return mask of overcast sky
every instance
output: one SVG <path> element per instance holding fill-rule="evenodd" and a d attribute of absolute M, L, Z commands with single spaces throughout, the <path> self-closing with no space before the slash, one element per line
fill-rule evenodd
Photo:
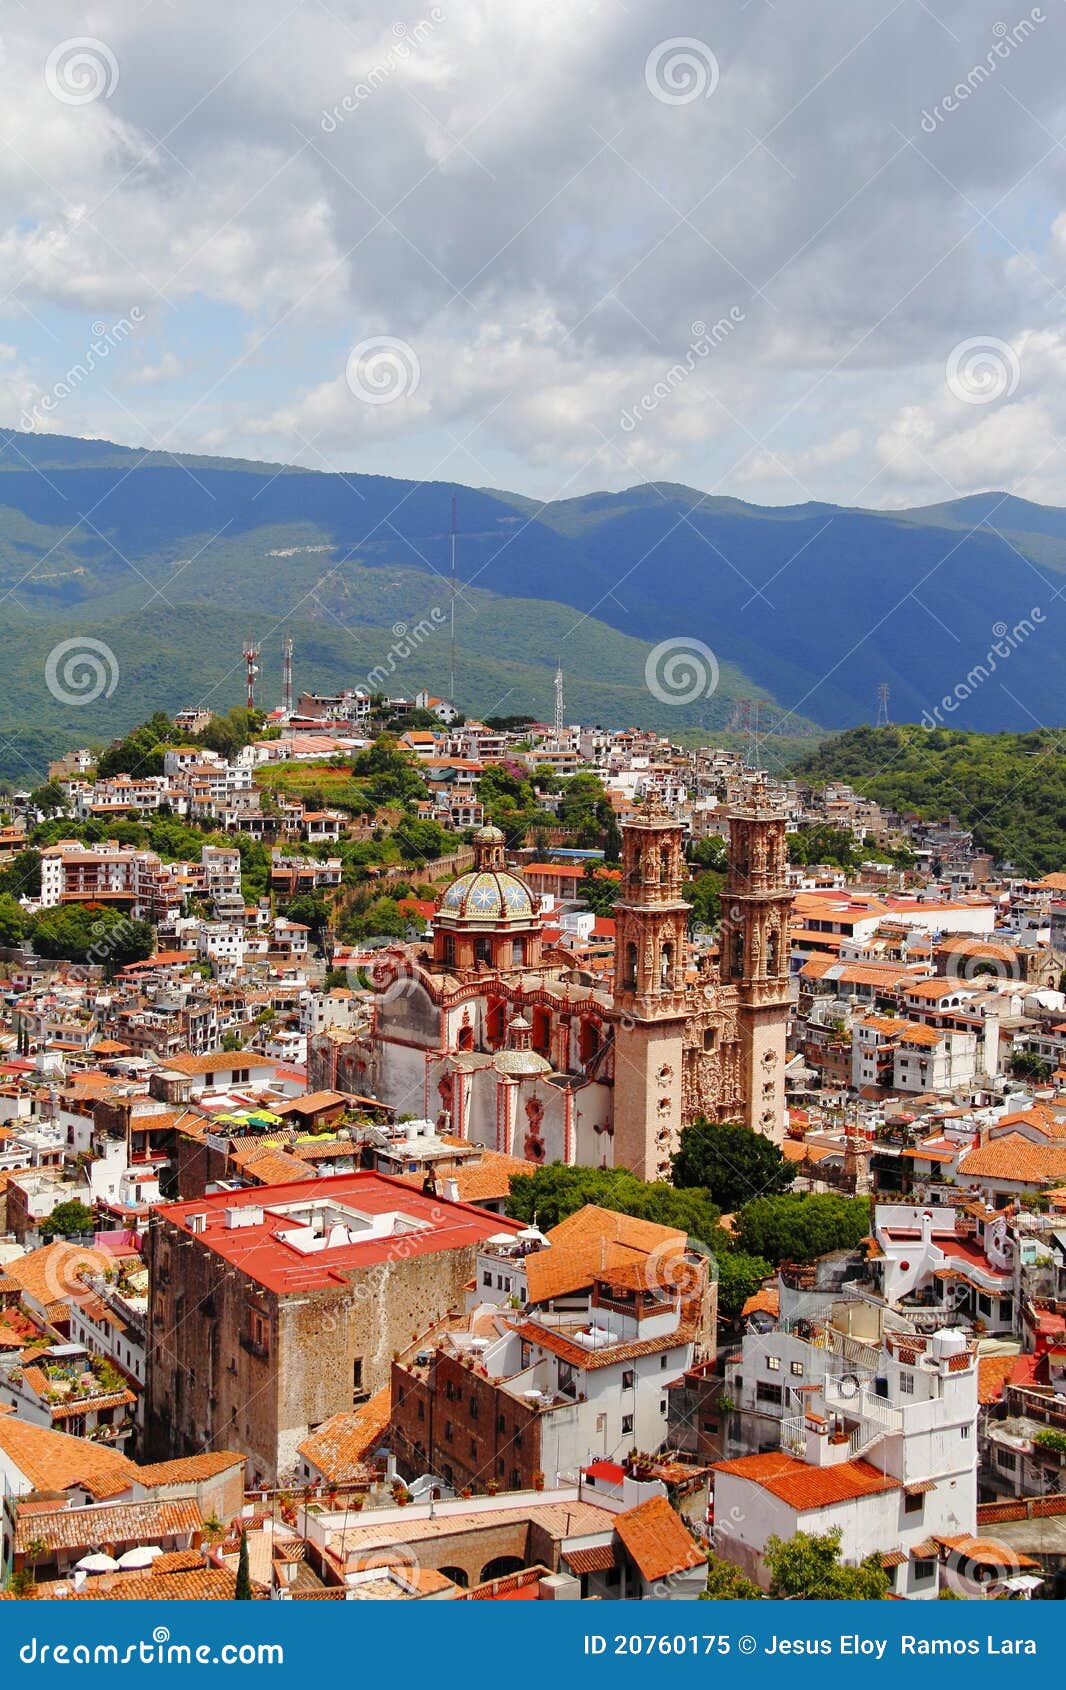
<path fill-rule="evenodd" d="M 716 6 L 623 0 L 440 0 L 440 5 L 271 0 L 108 1 L 9 10 L 3 36 L 0 422 L 140 444 L 505 487 L 549 499 L 659 479 L 768 504 L 821 499 L 883 507 L 935 502 L 988 486 L 1066 505 L 1066 101 L 1064 0 L 1013 9 L 989 0 L 723 0 Z"/>

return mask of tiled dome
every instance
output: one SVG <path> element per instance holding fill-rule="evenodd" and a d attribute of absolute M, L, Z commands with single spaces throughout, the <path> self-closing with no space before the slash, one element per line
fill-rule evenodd
<path fill-rule="evenodd" d="M 504 870 L 475 870 L 460 876 L 446 891 L 440 905 L 440 913 L 477 923 L 498 920 L 530 920 L 535 913 L 533 896 L 527 886 L 516 876 Z"/>

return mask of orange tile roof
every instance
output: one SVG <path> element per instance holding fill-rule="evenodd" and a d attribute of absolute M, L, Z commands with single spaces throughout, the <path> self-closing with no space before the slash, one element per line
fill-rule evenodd
<path fill-rule="evenodd" d="M 685 1232 L 588 1204 L 552 1228 L 547 1235 L 550 1248 L 528 1255 L 525 1262 L 530 1301 L 539 1303 L 591 1284 L 601 1273 L 643 1261 L 654 1251 L 667 1251 L 674 1245 L 683 1252 L 687 1241 Z"/>
<path fill-rule="evenodd" d="M 778 1318 L 780 1310 L 780 1294 L 777 1286 L 767 1286 L 761 1288 L 747 1299 L 743 1305 L 741 1313 L 743 1318 L 758 1312 L 763 1312 Z"/>
<path fill-rule="evenodd" d="M 47 1549 L 76 1549 L 92 1547 L 102 1543 L 134 1543 L 141 1545 L 172 1534 L 195 1533 L 202 1527 L 203 1517 L 197 1504 L 190 1499 L 153 1500 L 62 1509 L 43 1515 L 37 1512 L 16 1521 L 15 1552 L 28 1552 L 34 1539 L 41 1540 Z"/>
<path fill-rule="evenodd" d="M 1039 1568 L 1041 1563 L 994 1539 L 977 1537 L 969 1534 L 961 1534 L 954 1536 L 935 1535 L 935 1542 L 969 1560 L 1006 1568 L 1013 1571 L 1023 1567 Z"/>
<path fill-rule="evenodd" d="M 198 1482 L 244 1464 L 244 1456 L 234 1451 L 213 1451 L 136 1467 L 136 1478 L 141 1485 L 152 1488 Z"/>
<path fill-rule="evenodd" d="M 102 1273 L 114 1266 L 112 1257 L 92 1247 L 76 1245 L 57 1239 L 52 1243 L 30 1252 L 8 1264 L 6 1271 L 18 1284 L 22 1292 L 46 1307 L 84 1293 L 81 1277 L 86 1272 Z"/>
<path fill-rule="evenodd" d="M 978 1397 L 979 1405 L 986 1406 L 1001 1400 L 1005 1383 L 1011 1378 L 1017 1359 L 1015 1354 L 978 1357 Z"/>
<path fill-rule="evenodd" d="M 194 1601 L 235 1599 L 236 1575 L 227 1568 L 204 1568 L 197 1570 L 158 1574 L 152 1569 L 89 1577 L 82 1590 L 75 1590 L 70 1580 L 53 1580 L 32 1587 L 36 1599 L 50 1599 L 61 1593 L 69 1600 L 126 1600 L 149 1601 L 171 1600 Z M 0 1600 L 19 1600 L 11 1591 L 0 1592 Z"/>
<path fill-rule="evenodd" d="M 1066 1144 L 1034 1144 L 1019 1133 L 1009 1133 L 1001 1137 L 987 1141 L 966 1154 L 957 1165 L 960 1178 L 993 1178 L 1039 1185 L 1066 1178 Z"/>
<path fill-rule="evenodd" d="M 368 1475 L 367 1458 L 381 1441 L 391 1416 L 391 1389 L 386 1386 L 355 1411 L 336 1414 L 319 1426 L 297 1446 L 297 1451 L 322 1473 L 328 1482 L 342 1483 L 348 1480 L 360 1480 Z"/>
<path fill-rule="evenodd" d="M 653 1583 L 680 1571 L 699 1566 L 705 1562 L 705 1555 L 697 1546 L 681 1519 L 664 1497 L 656 1496 L 636 1508 L 617 1515 L 614 1522 L 615 1530 L 629 1556 L 635 1564 L 645 1582 Z"/>
<path fill-rule="evenodd" d="M 814 1467 L 778 1450 L 715 1463 L 714 1470 L 753 1482 L 785 1502 L 799 1514 L 861 1497 L 901 1488 L 897 1480 L 890 1478 L 867 1462 L 860 1460 L 843 1462 L 827 1467 Z"/>
<path fill-rule="evenodd" d="M 454 1180 L 458 1188 L 459 1201 L 475 1204 L 509 1196 L 511 1179 L 519 1175 L 528 1175 L 535 1171 L 537 1164 L 488 1149 L 475 1161 L 444 1166 L 436 1165 L 438 1183 Z M 422 1172 L 395 1176 L 404 1182 L 421 1188 L 425 1176 Z"/>
<path fill-rule="evenodd" d="M 657 1338 L 617 1343 L 595 1351 L 578 1344 L 551 1329 L 532 1321 L 520 1323 L 514 1328 L 522 1339 L 531 1344 L 539 1346 L 579 1369 L 590 1371 L 654 1354 L 686 1344 L 691 1341 L 695 1331 L 691 1325 L 682 1323 L 675 1329 Z"/>
<path fill-rule="evenodd" d="M 118 1450 L 23 1421 L 11 1414 L 0 1417 L 0 1450 L 37 1491 L 66 1491 L 79 1486 L 100 1500 L 118 1497 L 131 1488 L 138 1475 L 136 1466 Z"/>

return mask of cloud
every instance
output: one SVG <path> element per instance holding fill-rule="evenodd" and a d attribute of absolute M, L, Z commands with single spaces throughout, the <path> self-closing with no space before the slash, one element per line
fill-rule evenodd
<path fill-rule="evenodd" d="M 62 4 L 16 13 L 5 32 L 8 97 L 0 117 L 0 289 L 7 318 L 0 331 L 44 391 L 85 343 L 87 314 L 116 317 L 138 305 L 151 321 L 152 357 L 83 388 L 63 428 L 387 473 L 473 477 L 551 496 L 661 477 L 756 498 L 901 504 L 990 484 L 1053 490 L 1062 417 L 1058 321 L 1066 279 L 1066 214 L 1055 211 L 1063 186 L 1061 57 L 1066 21 L 1061 8 L 1002 14 L 998 0 L 939 0 L 935 8 L 875 0 L 827 0 L 814 15 L 762 4 L 716 10 L 677 0 L 651 10 L 598 0 L 446 0 L 397 15 L 390 6 L 256 0 L 135 10 L 116 0 Z M 983 335 L 1022 349 L 1024 381 L 1001 405 L 964 408 L 942 389 L 945 364 L 958 341 Z M 401 402 L 361 404 L 344 376 L 351 347 L 384 336 L 413 348 L 421 379 Z M 58 96 L 45 68 L 67 40 L 97 41 L 102 88 L 95 99 Z M 664 44 L 686 36 L 703 44 L 716 69 L 692 94 L 683 81 L 655 93 Z M 741 321 L 690 367 L 694 323 L 729 320 Z"/>

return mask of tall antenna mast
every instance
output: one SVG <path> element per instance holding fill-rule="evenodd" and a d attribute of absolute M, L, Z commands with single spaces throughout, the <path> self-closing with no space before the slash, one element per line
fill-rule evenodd
<path fill-rule="evenodd" d="M 247 707 L 250 711 L 255 709 L 255 681 L 258 674 L 258 659 L 260 655 L 260 647 L 252 638 L 244 643 L 243 654 L 247 668 L 247 682 L 246 701 Z"/>
<path fill-rule="evenodd" d="M 557 744 L 561 744 L 563 733 L 564 705 L 563 684 L 563 671 L 560 661 L 555 672 L 554 687 L 555 700 L 554 713 L 554 733 Z"/>
<path fill-rule="evenodd" d="M 890 689 L 888 683 L 882 682 L 877 687 L 878 708 L 876 726 L 880 728 L 890 726 L 889 706 Z"/>
<path fill-rule="evenodd" d="M 451 501 L 450 595 L 450 695 L 449 702 L 454 706 L 456 702 L 456 646 L 455 623 L 456 587 L 456 540 L 457 534 L 456 497 L 453 493 Z"/>
<path fill-rule="evenodd" d="M 288 720 L 293 715 L 293 642 L 292 637 L 287 635 L 283 643 L 283 683 L 282 710 L 284 715 Z"/>

